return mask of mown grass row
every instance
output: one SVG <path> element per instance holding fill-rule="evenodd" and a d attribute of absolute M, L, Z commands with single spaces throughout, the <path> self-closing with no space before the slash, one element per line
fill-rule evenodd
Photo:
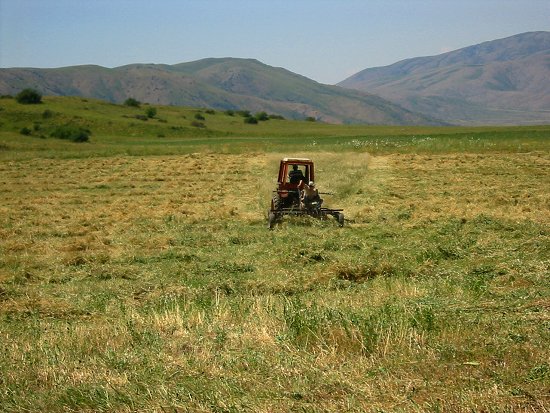
<path fill-rule="evenodd" d="M 526 152 L 502 142 L 502 151 L 456 152 L 370 154 L 366 148 L 309 152 L 307 148 L 291 154 L 315 158 L 320 189 L 337 193 L 324 198 L 327 205 L 345 209 L 347 223 L 342 229 L 332 220 L 286 219 L 271 232 L 266 229 L 265 215 L 281 153 L 218 154 L 197 151 L 183 156 L 119 156 L 66 159 L 5 159 L 0 165 L 0 189 L 4 202 L 0 206 L 0 405 L 7 411 L 534 411 L 547 409 L 550 371 L 546 354 L 549 340 L 547 275 L 550 270 L 548 220 L 548 151 L 537 151 L 540 140 Z"/>
<path fill-rule="evenodd" d="M 255 125 L 231 124 L 231 117 L 218 113 L 205 115 L 206 132 L 185 130 L 196 109 L 158 108 L 156 120 L 129 119 L 135 109 L 98 102 L 53 98 L 42 105 L 22 108 L 0 101 L 0 317 L 0 406 L 7 411 L 540 411 L 548 409 L 549 288 L 548 128 L 389 128 L 272 121 Z M 287 155 L 312 157 L 316 162 L 319 189 L 337 194 L 325 197 L 326 205 L 345 208 L 346 226 L 340 230 L 334 221 L 289 218 L 269 232 L 264 219 L 280 158 Z M 37 122 L 77 121 L 92 131 L 91 141 L 79 144 L 18 134 L 20 127 Z M 157 136 L 166 128 L 174 128 L 174 135 Z M 45 109 L 56 114 L 42 121 Z"/>

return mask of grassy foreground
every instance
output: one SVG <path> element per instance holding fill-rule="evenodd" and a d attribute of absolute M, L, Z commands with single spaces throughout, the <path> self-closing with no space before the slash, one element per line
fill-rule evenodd
<path fill-rule="evenodd" d="M 92 109 L 53 100 L 31 108 L 19 109 L 11 102 L 0 101 L 0 321 L 0 412 L 74 411 L 235 412 L 338 411 L 375 412 L 539 412 L 550 411 L 550 284 L 550 128 L 436 129 L 341 126 L 282 121 L 250 125 L 215 114 L 205 130 L 181 129 L 172 136 L 151 127 L 152 119 L 124 130 L 130 109 L 93 102 Z M 346 226 L 339 229 L 333 220 L 289 219 L 268 232 L 265 217 L 280 158 L 287 155 L 307 156 L 316 160 L 319 189 L 337 193 L 324 199 L 328 206 L 345 208 Z M 78 144 L 16 133 L 24 123 L 42 122 L 38 131 L 49 127 L 42 115 L 45 108 L 75 116 L 94 132 L 89 143 Z M 181 127 L 193 117 L 174 108 L 159 109 L 159 128 Z"/>

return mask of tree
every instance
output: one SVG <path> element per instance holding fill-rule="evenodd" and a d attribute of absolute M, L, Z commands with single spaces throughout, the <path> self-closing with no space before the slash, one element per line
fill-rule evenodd
<path fill-rule="evenodd" d="M 23 90 L 16 95 L 16 101 L 21 104 L 37 104 L 42 103 L 42 96 L 40 93 L 33 89 L 28 88 Z"/>
<path fill-rule="evenodd" d="M 259 121 L 265 121 L 269 120 L 269 118 L 268 114 L 264 111 L 263 111 L 255 114 L 256 119 Z"/>
<path fill-rule="evenodd" d="M 130 98 L 132 97 L 125 99 L 124 105 L 132 107 L 140 107 L 140 102 L 134 98 Z"/>
<path fill-rule="evenodd" d="M 157 114 L 157 109 L 153 107 L 148 107 L 146 110 L 146 114 L 148 118 L 154 118 Z"/>
<path fill-rule="evenodd" d="M 249 110 L 241 110 L 237 111 L 237 113 L 238 115 L 246 118 L 251 116 L 251 114 Z"/>
<path fill-rule="evenodd" d="M 87 142 L 91 133 L 90 130 L 76 125 L 67 124 L 58 126 L 51 132 L 50 136 L 57 138 L 66 140 L 70 140 L 74 142 Z"/>
<path fill-rule="evenodd" d="M 28 128 L 28 127 L 24 127 L 20 130 L 20 134 L 27 136 L 31 135 L 32 133 L 31 129 Z"/>

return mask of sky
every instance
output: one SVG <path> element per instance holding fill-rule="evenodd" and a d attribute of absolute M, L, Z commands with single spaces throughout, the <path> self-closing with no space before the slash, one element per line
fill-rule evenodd
<path fill-rule="evenodd" d="M 335 84 L 366 68 L 388 65 L 407 58 L 436 55 L 464 47 L 529 31 L 550 31 L 550 0 L 0 0 L 0 68 L 21 67 L 50 68 L 89 64 L 110 68 L 135 63 L 177 64 L 212 57 L 253 58 L 271 66 L 281 67 L 324 84 Z"/>

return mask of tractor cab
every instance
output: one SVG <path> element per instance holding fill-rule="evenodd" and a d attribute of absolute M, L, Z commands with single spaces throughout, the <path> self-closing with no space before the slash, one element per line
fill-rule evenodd
<path fill-rule="evenodd" d="M 290 207 L 299 204 L 299 190 L 298 186 L 301 181 L 307 183 L 314 180 L 314 165 L 312 160 L 304 158 L 283 158 L 280 163 L 277 186 L 277 194 L 282 204 L 286 207 Z"/>
<path fill-rule="evenodd" d="M 302 180 L 307 183 L 314 180 L 314 166 L 312 160 L 303 158 L 283 158 L 280 163 L 278 179 L 278 189 L 296 189 L 300 181 Z"/>

